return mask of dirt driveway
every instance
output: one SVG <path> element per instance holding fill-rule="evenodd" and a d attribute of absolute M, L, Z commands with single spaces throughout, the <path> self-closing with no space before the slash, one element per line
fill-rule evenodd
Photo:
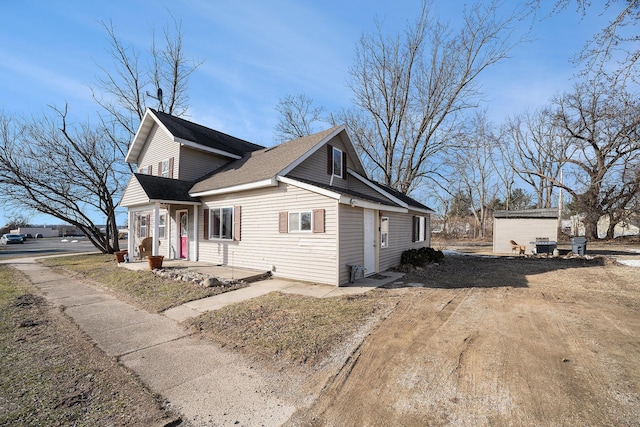
<path fill-rule="evenodd" d="M 329 382 L 311 407 L 302 409 L 290 420 L 289 425 L 399 426 L 478 425 L 511 426 L 640 425 L 640 268 L 619 265 L 607 260 L 552 260 L 496 259 L 472 257 L 449 257 L 447 262 L 410 275 L 407 280 L 425 283 L 427 287 L 396 289 L 402 296 L 393 312 L 376 327 Z"/>

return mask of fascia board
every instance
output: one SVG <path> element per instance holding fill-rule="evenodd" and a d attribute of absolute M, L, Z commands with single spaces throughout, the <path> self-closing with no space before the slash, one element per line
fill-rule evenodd
<path fill-rule="evenodd" d="M 311 184 L 301 182 L 294 179 L 282 176 L 278 176 L 277 180 L 286 184 L 292 185 L 309 191 L 329 197 L 333 199 L 339 200 L 341 198 L 341 194 L 322 188 L 315 186 Z"/>
<path fill-rule="evenodd" d="M 188 193 L 192 197 L 202 197 L 214 195 L 225 194 L 236 192 L 244 191 L 254 189 L 263 188 L 273 186 L 277 186 L 277 180 L 274 178 L 270 178 L 264 180 L 222 188 L 213 190 L 209 190 L 196 193 Z"/>
<path fill-rule="evenodd" d="M 194 149 L 224 156 L 230 158 L 238 160 L 243 157 L 241 156 L 224 151 L 205 146 L 191 141 L 175 137 L 174 136 L 174 141 L 182 145 L 187 146 Z"/>

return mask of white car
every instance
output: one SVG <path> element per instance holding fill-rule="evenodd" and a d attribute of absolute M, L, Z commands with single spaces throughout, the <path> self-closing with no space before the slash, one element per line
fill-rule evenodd
<path fill-rule="evenodd" d="M 24 243 L 23 237 L 19 234 L 10 234 L 8 233 L 3 235 L 0 238 L 0 244 L 7 245 L 7 244 L 11 244 Z"/>

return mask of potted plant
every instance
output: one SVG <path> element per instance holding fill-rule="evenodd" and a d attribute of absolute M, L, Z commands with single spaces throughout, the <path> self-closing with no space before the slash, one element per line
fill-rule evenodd
<path fill-rule="evenodd" d="M 114 254 L 116 258 L 117 263 L 121 263 L 125 262 L 125 259 L 128 254 L 128 250 L 121 250 L 123 251 L 118 251 L 114 252 Z"/>
<path fill-rule="evenodd" d="M 151 270 L 163 267 L 162 266 L 164 256 L 160 255 L 152 256 L 154 255 L 150 256 L 147 256 L 147 258 L 150 270 Z"/>

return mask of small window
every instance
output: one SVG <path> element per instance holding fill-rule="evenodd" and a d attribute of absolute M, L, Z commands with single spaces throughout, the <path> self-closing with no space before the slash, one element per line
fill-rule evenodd
<path fill-rule="evenodd" d="M 334 175 L 341 178 L 343 177 L 343 153 L 340 149 L 333 147 L 333 175 Z"/>
<path fill-rule="evenodd" d="M 151 167 L 149 166 L 144 166 L 146 167 L 141 167 L 139 168 L 139 172 L 140 174 L 144 174 L 148 175 L 151 174 Z"/>
<path fill-rule="evenodd" d="M 169 178 L 170 176 L 170 164 L 169 159 L 168 159 L 161 161 L 160 168 L 161 166 L 160 172 L 160 176 L 162 177 Z"/>
<path fill-rule="evenodd" d="M 143 215 L 139 217 L 139 227 L 140 237 L 143 238 L 147 237 L 147 221 L 146 216 Z"/>
<path fill-rule="evenodd" d="M 310 232 L 312 229 L 312 215 L 311 211 L 306 211 L 302 212 L 288 212 L 288 232 Z"/>
<path fill-rule="evenodd" d="M 209 235 L 211 239 L 216 239 L 233 240 L 233 207 L 224 207 L 222 208 L 214 208 L 210 209 L 210 231 Z"/>
<path fill-rule="evenodd" d="M 389 218 L 387 217 L 381 217 L 380 230 L 380 237 L 381 241 L 380 246 L 382 248 L 387 248 L 389 244 L 388 236 L 389 234 Z"/>
<path fill-rule="evenodd" d="M 159 224 L 158 228 L 159 232 L 159 236 L 158 237 L 162 239 L 165 238 L 165 231 L 166 215 L 160 215 L 159 218 Z"/>

